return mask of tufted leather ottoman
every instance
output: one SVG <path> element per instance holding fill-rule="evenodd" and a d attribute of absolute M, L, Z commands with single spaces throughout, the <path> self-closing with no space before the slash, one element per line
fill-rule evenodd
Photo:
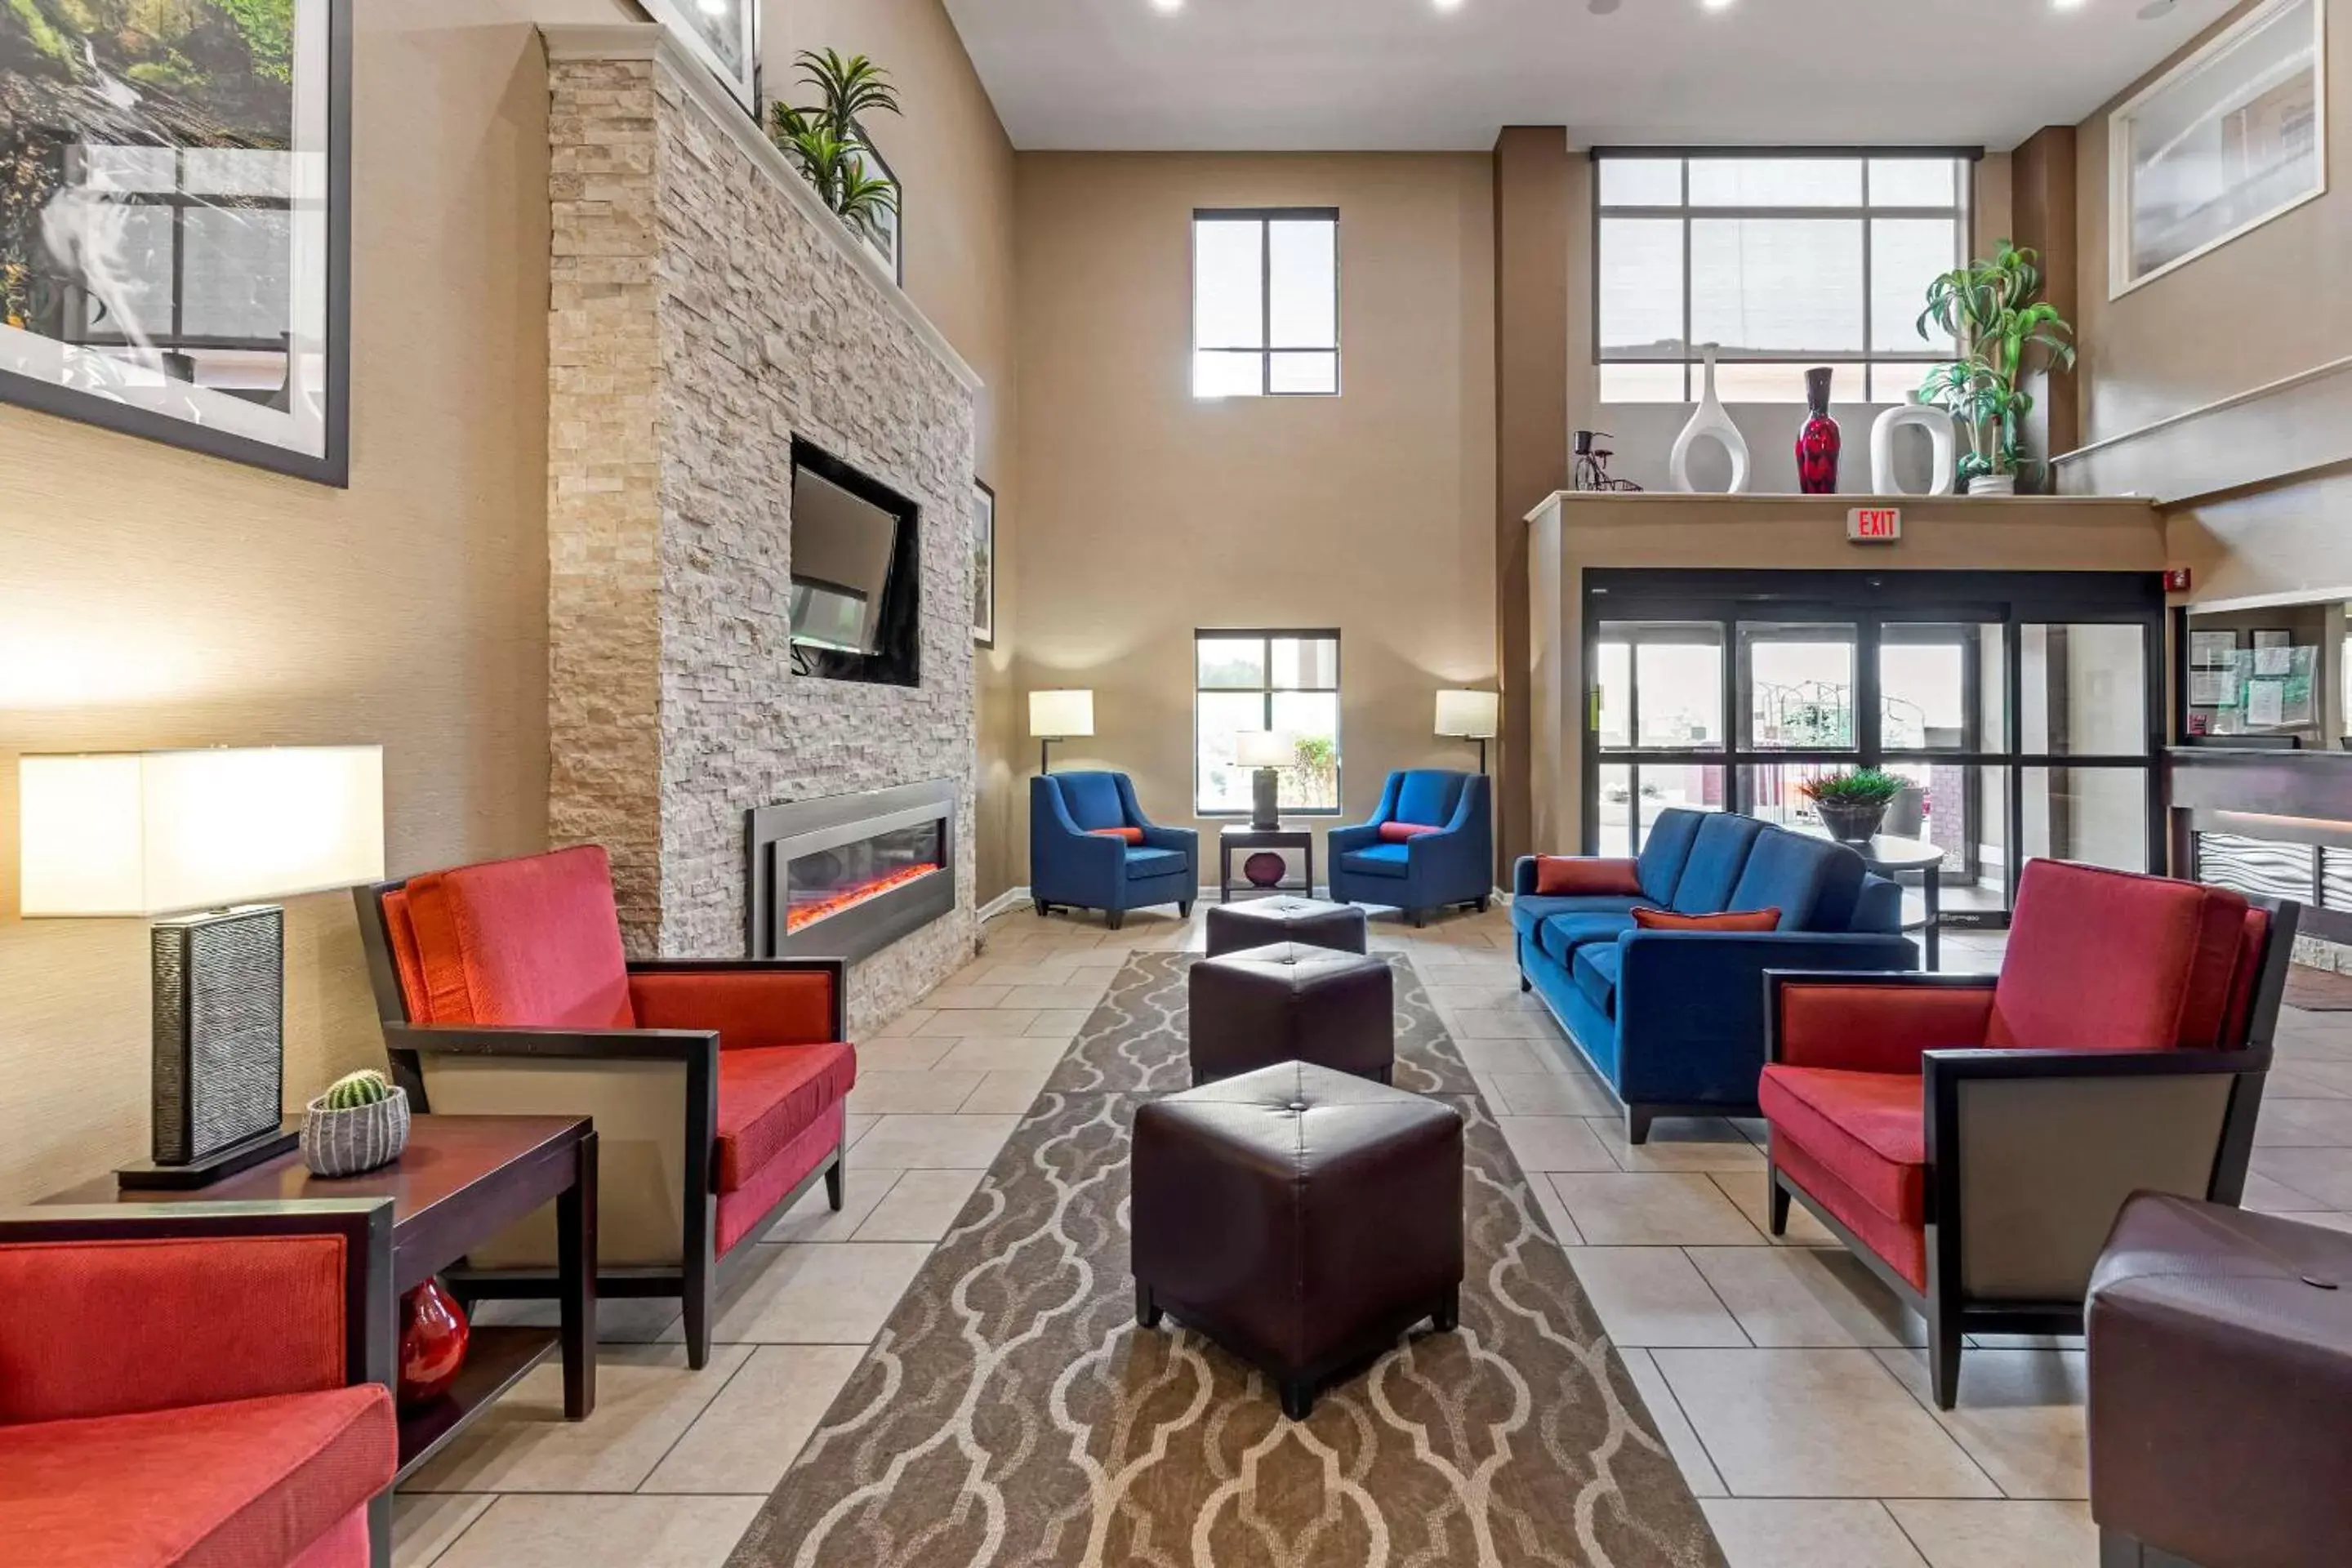
<path fill-rule="evenodd" d="M 1359 954 L 1367 952 L 1367 916 L 1359 907 L 1296 897 L 1276 896 L 1233 904 L 1213 904 L 1207 910 L 1207 952 L 1213 956 L 1283 942 L 1301 943 Z"/>
<path fill-rule="evenodd" d="M 1188 976 L 1190 1048 L 1193 1081 L 1196 1085 L 1286 1061 L 1303 1060 L 1388 1083 L 1393 1071 L 1393 973 L 1385 960 L 1295 943 L 1282 943 L 1197 961 Z"/>
<path fill-rule="evenodd" d="M 1464 1269 L 1464 1131 L 1459 1114 L 1442 1103 L 1308 1063 L 1289 1062 L 1145 1104 L 1137 1112 L 1133 1129 L 1131 1239 L 1139 1323 L 1155 1328 L 1163 1310 L 1265 1372 L 1275 1384 L 1286 1415 L 1303 1421 L 1330 1377 L 1385 1350 L 1419 1320 L 1432 1318 L 1441 1332 L 1454 1328 Z"/>
<path fill-rule="evenodd" d="M 2201 1564 L 2205 1568 L 2310 1568 L 2344 1563 L 2352 1549 L 2352 1487 L 2347 1487 L 2347 1456 L 2352 1456 L 2352 1235 L 2177 1197 L 2142 1193 L 2123 1207 L 2091 1283 L 2087 1306 L 2090 1489 L 2105 1564 Z"/>

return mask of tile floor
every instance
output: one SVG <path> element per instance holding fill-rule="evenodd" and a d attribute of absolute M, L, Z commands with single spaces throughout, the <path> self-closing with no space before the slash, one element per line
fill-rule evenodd
<path fill-rule="evenodd" d="M 1717 1119 L 1660 1122 L 1647 1146 L 1627 1147 L 1610 1096 L 1515 979 L 1507 918 L 1501 911 L 1437 922 L 1423 932 L 1377 920 L 1374 946 L 1409 953 L 1536 1185 L 1548 1214 L 1736 1568 L 2089 1568 L 2097 1555 L 2084 1498 L 2083 1351 L 2073 1340 L 1985 1342 L 1966 1359 L 1961 1408 L 1943 1415 L 1927 1402 L 1922 1325 L 1799 1211 L 1784 1241 L 1767 1241 L 1759 1125 Z M 860 1047 L 848 1205 L 836 1215 L 815 1195 L 759 1242 L 759 1263 L 722 1308 L 711 1366 L 687 1372 L 671 1302 L 606 1302 L 597 1415 L 577 1426 L 562 1422 L 560 1373 L 540 1367 L 396 1500 L 397 1563 L 405 1568 L 719 1568 L 1130 952 L 1201 946 L 1201 922 L 1133 916 L 1125 931 L 1021 911 L 992 922 L 982 959 Z M 2352 1227 L 2352 1016 L 2288 1012 L 2259 1135 L 2248 1205 Z M 1999 934 L 1948 935 L 1945 968 L 1990 970 L 1999 963 Z"/>

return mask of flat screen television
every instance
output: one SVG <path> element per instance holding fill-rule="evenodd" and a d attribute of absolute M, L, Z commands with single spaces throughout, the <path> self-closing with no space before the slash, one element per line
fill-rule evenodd
<path fill-rule="evenodd" d="M 919 682 L 919 510 L 912 501 L 804 441 L 794 439 L 791 543 L 790 637 L 795 669 L 818 678 L 913 686 Z"/>

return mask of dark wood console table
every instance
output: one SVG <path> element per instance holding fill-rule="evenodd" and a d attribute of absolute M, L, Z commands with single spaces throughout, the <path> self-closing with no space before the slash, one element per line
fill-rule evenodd
<path fill-rule="evenodd" d="M 1306 885 L 1302 897 L 1312 898 L 1315 892 L 1315 837 L 1313 828 L 1284 826 L 1264 830 L 1245 824 L 1227 824 L 1220 829 L 1220 902 L 1230 902 L 1234 886 L 1233 860 L 1235 850 L 1297 849 L 1304 854 Z M 1280 892 L 1278 886 L 1268 892 Z"/>

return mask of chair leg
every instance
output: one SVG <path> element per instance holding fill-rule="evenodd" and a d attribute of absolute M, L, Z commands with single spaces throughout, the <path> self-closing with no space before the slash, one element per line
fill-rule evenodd
<path fill-rule="evenodd" d="M 1113 931 L 1118 931 L 1123 928 L 1124 919 L 1124 911 L 1120 910 L 1107 911 L 1107 920 L 1108 929 Z"/>
<path fill-rule="evenodd" d="M 1193 908 L 1193 900 L 1181 900 L 1178 906 L 1181 919 L 1190 920 Z"/>
<path fill-rule="evenodd" d="M 1475 907 L 1476 912 L 1483 915 L 1489 911 L 1491 900 L 1491 896 L 1482 896 L 1475 900 Z"/>
<path fill-rule="evenodd" d="M 1524 994 L 1532 992 L 1532 983 L 1522 971 L 1519 976 L 1519 990 Z"/>
<path fill-rule="evenodd" d="M 1956 1407 L 1964 1336 L 1957 1323 L 1945 1321 L 1938 1316 L 1931 1318 L 1929 1328 L 1931 1391 L 1937 1410 L 1949 1411 Z"/>
<path fill-rule="evenodd" d="M 683 1329 L 689 1370 L 701 1370 L 708 1364 L 710 1352 L 713 1311 L 712 1289 L 708 1285 L 701 1290 L 689 1289 L 685 1293 L 683 1304 L 684 1317 Z"/>
<path fill-rule="evenodd" d="M 1411 911 L 1412 922 L 1416 929 L 1425 929 L 1428 918 L 1428 911 L 1424 909 L 1417 909 Z"/>
<path fill-rule="evenodd" d="M 1050 915 L 1053 907 L 1044 900 L 1036 900 L 1034 906 L 1035 914 L 1041 918 Z"/>
<path fill-rule="evenodd" d="M 845 1152 L 837 1152 L 834 1164 L 827 1172 L 824 1178 L 829 1206 L 834 1212 L 839 1212 L 844 1208 L 845 1194 Z"/>
<path fill-rule="evenodd" d="M 1791 1200 L 1790 1193 L 1780 1184 L 1776 1168 L 1768 1163 L 1767 1173 L 1768 1211 L 1768 1227 L 1770 1235 L 1778 1238 L 1786 1235 Z"/>
<path fill-rule="evenodd" d="M 1628 1105 L 1626 1109 L 1626 1134 L 1629 1144 L 1639 1145 L 1645 1143 L 1649 1135 L 1654 1113 L 1644 1106 Z"/>

